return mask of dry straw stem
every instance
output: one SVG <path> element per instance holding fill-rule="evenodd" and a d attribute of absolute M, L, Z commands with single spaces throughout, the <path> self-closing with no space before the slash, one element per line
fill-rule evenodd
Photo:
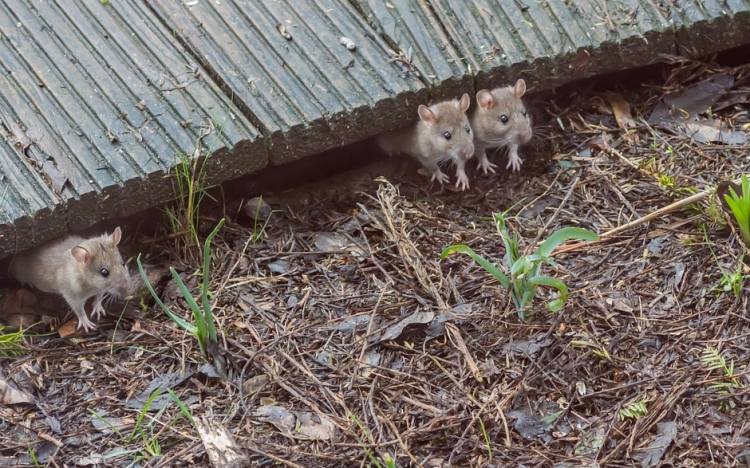
<path fill-rule="evenodd" d="M 584 246 L 602 242 L 615 235 L 623 232 L 678 210 L 688 205 L 698 202 L 711 195 L 716 191 L 716 186 L 688 197 L 666 206 L 635 220 L 612 229 L 600 235 L 599 241 L 587 242 L 580 242 L 573 244 L 562 246 L 555 251 L 552 256 L 559 254 L 576 250 Z M 738 178 L 733 183 L 740 183 L 742 178 Z"/>

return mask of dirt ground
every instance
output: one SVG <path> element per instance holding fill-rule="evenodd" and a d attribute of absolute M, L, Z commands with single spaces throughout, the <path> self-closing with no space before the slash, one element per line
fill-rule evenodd
<path fill-rule="evenodd" d="M 206 366 L 196 342 L 150 301 L 146 310 L 131 302 L 121 317 L 111 312 L 95 333 L 78 337 L 27 333 L 28 352 L 0 362 L 1 376 L 31 403 L 0 405 L 0 466 L 35 462 L 42 466 L 209 466 L 207 448 L 232 439 L 242 466 L 343 467 L 369 466 L 402 467 L 746 466 L 750 465 L 749 336 L 747 280 L 736 294 L 721 279 L 750 273 L 743 261 L 744 246 L 713 195 L 607 237 L 605 233 L 747 172 L 750 146 L 741 130 L 749 130 L 750 65 L 733 68 L 677 59 L 651 84 L 598 92 L 575 86 L 533 101 L 537 138 L 520 152 L 525 159 L 521 174 L 472 175 L 470 191 L 430 189 L 411 163 L 393 160 L 264 199 L 274 210 L 264 231 L 233 210 L 214 242 L 210 287 L 219 336 L 216 367 Z M 491 215 L 508 210 L 510 228 L 519 234 L 522 250 L 529 253 L 560 226 L 582 227 L 604 235 L 599 242 L 564 246 L 553 256 L 559 268 L 543 267 L 543 272 L 564 281 L 571 291 L 565 307 L 552 314 L 544 306 L 554 293 L 541 287 L 527 322 L 521 321 L 506 291 L 468 257 L 456 254 L 440 261 L 440 251 L 449 245 L 464 244 L 499 264 L 505 252 Z M 150 244 L 131 234 L 148 264 L 174 266 L 198 297 L 201 278 L 199 256 L 169 239 Z M 186 302 L 165 275 L 160 290 L 166 305 L 191 320 Z M 687 121 L 663 112 L 660 123 L 652 121 L 665 101 L 692 111 Z M 209 232 L 222 215 L 204 209 L 202 224 Z"/>

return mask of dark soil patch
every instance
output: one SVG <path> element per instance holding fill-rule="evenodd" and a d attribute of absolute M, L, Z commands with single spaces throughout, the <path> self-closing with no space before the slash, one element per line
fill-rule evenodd
<path fill-rule="evenodd" d="M 29 353 L 0 363 L 4 377 L 34 398 L 34 404 L 0 406 L 0 456 L 30 462 L 30 452 L 51 466 L 126 466 L 140 457 L 139 466 L 209 465 L 202 438 L 175 404 L 159 396 L 140 422 L 145 401 L 159 385 L 172 390 L 196 420 L 202 417 L 228 429 L 253 466 L 371 466 L 392 456 L 399 467 L 494 466 L 708 466 L 745 466 L 750 458 L 747 280 L 737 297 L 720 286 L 721 272 L 746 271 L 740 237 L 727 228 L 713 197 L 600 241 L 555 255 L 558 270 L 544 269 L 570 286 L 570 299 L 559 313 L 546 312 L 542 304 L 552 293 L 542 288 L 530 321 L 521 323 L 504 290 L 484 271 L 461 255 L 439 261 L 442 248 L 462 242 L 496 262 L 505 252 L 490 215 L 511 208 L 511 224 L 526 251 L 560 227 L 577 226 L 603 233 L 748 170 L 748 144 L 701 143 L 675 129 L 656 128 L 645 122 L 663 95 L 727 73 L 735 83 L 699 122 L 715 119 L 736 130 L 748 125 L 749 66 L 730 69 L 688 61 L 680 62 L 660 85 L 620 91 L 637 125 L 624 131 L 612 111 L 613 94 L 561 95 L 538 105 L 540 128 L 537 146 L 521 152 L 527 158 L 522 175 L 473 176 L 471 191 L 428 193 L 413 166 L 394 160 L 265 199 L 275 210 L 261 240 L 255 244 L 246 218 L 230 219 L 215 241 L 211 283 L 227 381 L 205 366 L 196 343 L 151 304 L 144 316 L 132 303 L 123 320 L 110 317 L 100 325 L 101 335 L 67 340 L 56 335 L 28 337 Z M 153 247 L 149 263 L 175 266 L 198 296 L 198 257 L 165 241 Z M 702 362 L 711 349 L 733 364 L 734 381 Z M 172 284 L 165 286 L 164 302 L 187 318 L 190 312 Z M 647 410 L 638 418 L 620 418 L 639 401 Z M 222 215 L 207 215 L 204 221 L 209 231 Z M 280 417 L 276 426 L 263 421 L 271 413 Z M 134 425 L 143 428 L 129 440 Z"/>

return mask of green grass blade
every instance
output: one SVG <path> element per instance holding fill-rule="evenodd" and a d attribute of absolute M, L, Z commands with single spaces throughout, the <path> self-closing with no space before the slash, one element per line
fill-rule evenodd
<path fill-rule="evenodd" d="M 214 229 L 206 239 L 204 247 L 203 281 L 202 288 L 202 298 L 203 310 L 205 314 L 205 320 L 207 328 L 208 336 L 213 342 L 217 342 L 217 335 L 213 318 L 212 310 L 208 298 L 208 294 L 210 263 L 210 247 L 213 239 L 224 225 L 225 220 L 223 217 Z"/>
<path fill-rule="evenodd" d="M 593 232 L 585 229 L 572 227 L 567 227 L 559 230 L 552 234 L 547 240 L 543 242 L 537 250 L 536 253 L 544 257 L 549 257 L 558 246 L 567 240 L 572 239 L 578 239 L 588 241 L 594 241 L 599 239 L 599 236 Z"/>
<path fill-rule="evenodd" d="M 441 260 L 444 259 L 449 255 L 455 252 L 460 252 L 469 255 L 473 260 L 487 271 L 506 289 L 510 287 L 510 281 L 506 275 L 501 270 L 465 245 L 456 245 L 444 249 L 441 254 Z"/>
<path fill-rule="evenodd" d="M 137 264 L 142 278 L 147 288 L 154 299 L 163 311 L 176 323 L 191 334 L 195 334 L 195 326 L 187 322 L 183 319 L 175 314 L 163 303 L 154 290 L 147 277 L 140 260 L 140 253 L 137 258 Z"/>
<path fill-rule="evenodd" d="M 180 291 L 188 304 L 188 305 L 193 313 L 197 328 L 205 330 L 206 326 L 204 318 L 198 305 L 195 300 L 174 268 L 170 266 L 170 271 Z"/>

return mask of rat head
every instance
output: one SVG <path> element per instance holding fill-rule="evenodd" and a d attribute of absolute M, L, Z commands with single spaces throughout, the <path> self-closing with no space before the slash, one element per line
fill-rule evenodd
<path fill-rule="evenodd" d="M 477 138 L 491 147 L 505 146 L 509 144 L 521 145 L 529 141 L 532 135 L 531 122 L 521 98 L 527 89 L 524 79 L 519 79 L 514 86 L 499 88 L 489 91 L 485 89 L 480 90 L 476 96 L 478 107 L 472 118 L 472 122 Z"/>
<path fill-rule="evenodd" d="M 121 239 L 121 231 L 118 226 L 111 235 L 104 235 L 86 240 L 79 245 L 71 249 L 71 254 L 77 261 L 87 287 L 98 292 L 106 292 L 121 297 L 129 295 L 132 291 L 132 282 L 128 271 L 117 247 Z"/>
<path fill-rule="evenodd" d="M 447 155 L 456 160 L 461 159 L 468 160 L 474 153 L 473 133 L 466 112 L 470 105 L 470 98 L 468 94 L 464 94 L 460 100 L 456 100 L 438 103 L 430 107 L 419 105 L 418 112 L 421 120 L 420 124 L 426 133 L 427 139 L 432 147 L 434 154 Z"/>

